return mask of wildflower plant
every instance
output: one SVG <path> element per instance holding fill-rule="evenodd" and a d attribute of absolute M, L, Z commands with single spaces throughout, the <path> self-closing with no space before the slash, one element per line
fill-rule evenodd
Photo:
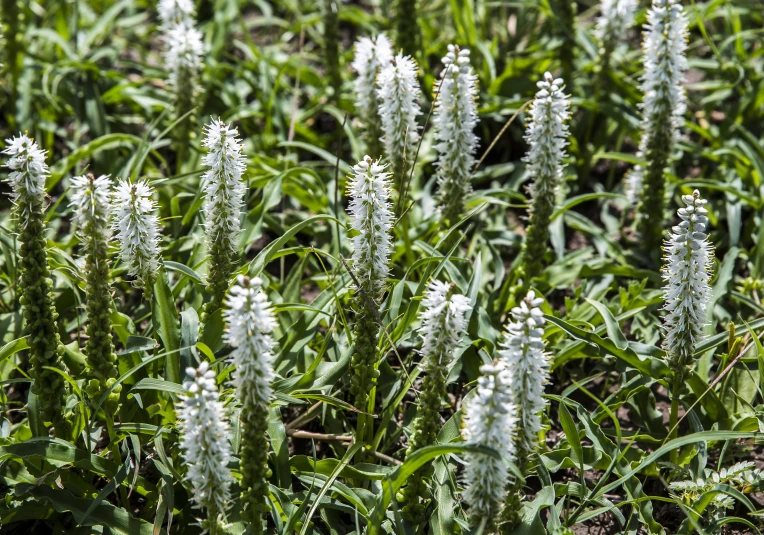
<path fill-rule="evenodd" d="M 49 173 L 44 151 L 26 133 L 6 140 L 7 146 L 1 153 L 8 158 L 4 166 L 10 171 L 5 181 L 11 186 L 10 196 L 13 203 L 19 242 L 18 261 L 20 274 L 19 287 L 19 296 L 30 352 L 31 376 L 33 380 L 31 390 L 38 399 L 42 422 L 52 422 L 58 438 L 68 438 L 71 424 L 64 415 L 68 388 L 62 375 L 53 370 L 65 372 L 66 368 L 61 358 L 64 350 L 59 337 L 57 325 L 58 314 L 56 310 L 51 291 L 53 287 L 46 249 L 45 228 L 45 181 Z"/>
<path fill-rule="evenodd" d="M 527 172 L 533 181 L 529 189 L 531 198 L 527 231 L 521 254 L 520 276 L 527 286 L 531 277 L 541 272 L 549 238 L 549 226 L 556 199 L 556 193 L 563 176 L 565 149 L 568 144 L 569 128 L 566 123 L 570 115 L 570 100 L 563 90 L 563 79 L 555 79 L 547 71 L 543 80 L 537 83 L 539 90 L 536 94 L 530 110 L 530 118 L 526 129 L 525 138 L 529 148 L 524 160 L 527 164 Z"/>
<path fill-rule="evenodd" d="M 157 12 L 163 28 L 167 29 L 175 25 L 181 24 L 192 25 L 195 18 L 195 10 L 193 0 L 159 0 L 157 7 Z"/>
<path fill-rule="evenodd" d="M 354 351 L 352 361 L 351 393 L 358 409 L 365 411 L 370 402 L 369 397 L 379 375 L 376 365 L 376 350 L 379 327 L 377 323 L 379 299 L 390 270 L 389 263 L 391 247 L 392 210 L 391 212 L 389 174 L 385 172 L 386 166 L 366 156 L 363 160 L 353 167 L 353 174 L 348 184 L 348 195 L 350 199 L 348 209 L 351 219 L 351 227 L 355 234 L 352 239 L 353 252 L 352 259 L 352 269 L 358 285 L 355 289 L 355 300 L 356 316 L 354 332 Z M 357 433 L 362 436 L 364 423 L 362 418 Z"/>
<path fill-rule="evenodd" d="M 117 359 L 112 341 L 111 324 L 112 304 L 109 268 L 108 249 L 111 237 L 111 228 L 109 222 L 111 208 L 111 181 L 109 176 L 102 175 L 97 178 L 91 173 L 73 178 L 71 183 L 70 206 L 73 212 L 73 221 L 82 245 L 85 262 L 85 277 L 87 321 L 85 354 L 87 361 L 89 378 L 85 388 L 92 407 L 95 410 L 99 401 L 115 383 L 118 374 Z M 108 396 L 102 406 L 107 418 L 118 410 L 121 388 L 120 383 Z"/>
<path fill-rule="evenodd" d="M 422 338 L 422 347 L 419 352 L 422 357 L 421 366 L 423 374 L 419 397 L 419 404 L 416 417 L 414 421 L 407 451 L 407 457 L 422 448 L 435 443 L 440 426 L 440 412 L 446 392 L 446 381 L 454 353 L 461 342 L 467 327 L 467 314 L 472 308 L 468 298 L 455 292 L 455 283 L 447 284 L 436 280 L 429 283 L 422 303 L 421 326 L 418 332 Z M 409 478 L 407 485 L 400 493 L 398 499 L 403 503 L 402 512 L 404 516 L 417 522 L 423 522 L 430 493 L 426 485 L 433 474 L 432 464 L 428 464 Z"/>
<path fill-rule="evenodd" d="M 272 334 L 277 325 L 270 303 L 262 289 L 262 279 L 239 276 L 229 292 L 224 313 L 226 327 L 225 340 L 233 349 L 230 359 L 235 368 L 233 379 L 237 398 L 242 407 L 241 414 L 241 447 L 240 451 L 243 495 L 245 501 L 249 504 L 253 533 L 262 533 L 262 514 L 270 510 L 266 500 L 269 493 L 267 478 L 271 475 L 267 464 L 269 443 L 267 436 L 269 406 L 272 398 L 273 364 L 275 343 Z"/>
<path fill-rule="evenodd" d="M 362 37 L 355 43 L 355 53 L 352 67 L 357 74 L 354 84 L 355 102 L 356 111 L 365 129 L 365 139 L 368 153 L 379 157 L 382 153 L 382 148 L 380 143 L 382 135 L 382 127 L 379 113 L 380 103 L 377 93 L 377 80 L 382 68 L 390 63 L 393 57 L 392 43 L 383 32 L 374 37 Z"/>
<path fill-rule="evenodd" d="M 639 203 L 637 207 L 637 228 L 646 250 L 652 251 L 657 249 L 661 241 L 662 222 L 664 218 L 665 179 L 664 174 L 677 139 L 686 108 L 686 94 L 681 82 L 688 67 L 686 55 L 687 46 L 688 22 L 680 2 L 673 0 L 654 0 L 649 13 L 644 35 L 643 54 L 644 70 L 641 87 L 644 97 L 642 104 L 642 137 L 640 143 L 640 149 L 648 163 L 642 172 Z"/>
<path fill-rule="evenodd" d="M 514 461 L 517 457 L 516 443 L 513 439 L 518 424 L 517 409 L 515 402 L 513 377 L 506 362 L 500 359 L 490 364 L 484 364 L 480 369 L 481 375 L 478 381 L 476 394 L 467 401 L 465 409 L 462 436 L 467 444 L 489 447 L 497 451 L 502 459 L 481 453 L 469 454 L 463 477 L 464 492 L 462 496 L 470 508 L 470 513 L 473 523 L 477 523 L 482 519 L 487 519 L 490 524 L 501 509 L 502 501 L 511 478 L 505 460 Z"/>
<path fill-rule="evenodd" d="M 463 211 L 465 198 L 471 191 L 471 176 L 475 161 L 478 139 L 473 130 L 478 125 L 477 104 L 478 92 L 476 75 L 473 73 L 469 58 L 470 50 L 461 49 L 456 45 L 448 45 L 448 53 L 442 60 L 444 65 L 435 102 L 435 108 L 433 121 L 439 156 L 438 160 L 439 204 L 444 218 L 452 224 L 456 222 Z"/>
<path fill-rule="evenodd" d="M 212 299 L 205 305 L 201 319 L 204 323 L 209 314 L 221 308 L 238 255 L 241 226 L 241 214 L 246 186 L 243 180 L 243 174 L 246 169 L 246 161 L 236 128 L 230 126 L 219 120 L 214 120 L 206 126 L 206 136 L 202 143 L 208 151 L 201 162 L 208 168 L 202 178 L 204 201 L 205 226 L 209 256 L 209 264 L 206 288 Z"/>
<path fill-rule="evenodd" d="M 636 0 L 602 0 L 600 6 L 601 14 L 596 23 L 596 29 L 595 34 L 599 41 L 600 49 L 600 57 L 603 58 L 605 64 L 609 63 L 609 58 L 612 51 L 616 48 L 617 44 L 623 40 L 628 31 L 634 23 L 635 13 L 638 6 Z"/>
<path fill-rule="evenodd" d="M 210 369 L 208 362 L 204 361 L 196 368 L 190 367 L 186 369 L 187 378 L 183 385 L 184 393 L 179 396 L 178 409 L 178 416 L 180 427 L 180 446 L 187 469 L 186 478 L 194 489 L 192 499 L 197 508 L 205 510 L 207 517 L 202 522 L 202 527 L 212 535 L 218 532 L 220 519 L 225 513 L 230 496 L 229 487 L 233 479 L 228 466 L 231 455 L 229 443 L 230 430 L 225 418 L 223 404 L 219 399 L 214 370 Z"/>
<path fill-rule="evenodd" d="M 147 296 L 151 296 L 151 289 L 156 279 L 160 261 L 159 243 L 160 239 L 160 227 L 155 204 L 152 198 L 152 189 L 146 181 L 139 181 L 134 183 L 120 179 L 113 194 L 113 207 L 112 230 L 119 242 L 120 258 L 127 266 L 129 275 L 136 278 L 137 286 L 142 288 Z"/>
<path fill-rule="evenodd" d="M 339 0 L 323 0 L 324 44 L 324 52 L 328 69 L 328 75 L 331 87 L 333 88 L 333 98 L 338 101 L 340 96 L 342 82 L 342 78 L 340 66 L 340 47 L 339 12 L 341 4 Z"/>
<path fill-rule="evenodd" d="M 707 235 L 708 220 L 707 201 L 701 198 L 696 189 L 692 195 L 682 195 L 682 201 L 686 206 L 679 209 L 677 213 L 681 221 L 678 225 L 674 226 L 664 247 L 665 254 L 662 275 L 665 282 L 663 298 L 666 314 L 663 318 L 665 332 L 664 347 L 668 357 L 668 364 L 673 373 L 671 394 L 672 404 L 669 427 L 675 432 L 680 391 L 693 361 L 696 345 L 702 337 L 707 320 L 707 309 L 712 293 L 710 285 L 713 251 Z"/>
<path fill-rule="evenodd" d="M 416 151 L 416 146 L 420 138 L 419 127 L 416 119 L 422 113 L 418 102 L 421 93 L 417 77 L 417 65 L 411 57 L 398 53 L 391 62 L 383 67 L 378 79 L 378 91 L 379 113 L 381 117 L 385 160 L 389 165 L 393 180 L 402 186 L 405 177 L 413 163 Z"/>

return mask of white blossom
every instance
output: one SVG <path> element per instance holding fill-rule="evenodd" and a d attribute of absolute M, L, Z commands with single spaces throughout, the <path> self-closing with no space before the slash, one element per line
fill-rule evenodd
<path fill-rule="evenodd" d="M 129 275 L 138 278 L 139 284 L 150 286 L 155 279 L 159 268 L 159 243 L 160 239 L 159 220 L 156 214 L 156 207 L 152 197 L 152 189 L 146 182 L 142 181 L 131 183 L 125 180 L 119 180 L 117 187 L 113 195 L 113 209 L 112 230 L 116 233 L 119 243 L 121 260 L 127 265 Z"/>
<path fill-rule="evenodd" d="M 437 164 L 438 170 L 438 179 L 441 189 L 441 196 L 454 197 L 446 202 L 457 201 L 461 206 L 464 196 L 471 190 L 470 179 L 475 160 L 474 156 L 477 149 L 478 139 L 473 132 L 478 123 L 477 106 L 478 89 L 477 84 L 477 77 L 473 72 L 469 57 L 470 51 L 466 49 L 460 50 L 458 46 L 448 44 L 448 53 L 442 60 L 445 67 L 441 74 L 440 88 L 436 98 L 433 119 L 437 143 L 435 147 L 440 155 Z"/>
<path fill-rule="evenodd" d="M 637 163 L 626 175 L 624 178 L 624 191 L 628 200 L 632 204 L 637 204 L 642 188 L 642 182 L 644 170 L 642 166 Z M 639 158 L 643 158 L 644 154 L 640 151 L 635 155 Z"/>
<path fill-rule="evenodd" d="M 165 67 L 169 73 L 168 84 L 177 92 L 183 92 L 193 95 L 196 90 L 198 73 L 201 69 L 204 47 L 201 33 L 193 26 L 193 22 L 174 24 L 167 28 L 164 35 L 165 53 L 164 51 Z"/>
<path fill-rule="evenodd" d="M 210 169 L 202 177 L 205 197 L 204 201 L 205 225 L 209 248 L 216 243 L 233 254 L 237 251 L 240 237 L 240 221 L 244 194 L 246 189 L 242 176 L 246 168 L 245 158 L 236 128 L 227 125 L 219 120 L 214 120 L 206 126 L 206 136 L 201 144 L 209 150 L 201 162 Z"/>
<path fill-rule="evenodd" d="M 225 340 L 233 349 L 230 359 L 235 366 L 235 370 L 233 382 L 239 399 L 244 406 L 269 406 L 272 394 L 271 385 L 274 375 L 272 362 L 274 358 L 273 351 L 275 344 L 271 334 L 277 325 L 270 303 L 262 289 L 262 279 L 239 276 L 229 292 L 223 316 L 226 324 Z"/>
<path fill-rule="evenodd" d="M 531 106 L 529 122 L 526 129 L 525 140 L 529 145 L 529 149 L 523 160 L 527 163 L 527 172 L 533 179 L 531 194 L 534 198 L 539 195 L 551 198 L 563 175 L 563 160 L 566 156 L 565 148 L 568 144 L 569 128 L 565 122 L 569 117 L 570 100 L 563 90 L 563 79 L 554 79 L 550 73 L 546 72 L 543 80 L 537 83 L 538 91 Z"/>
<path fill-rule="evenodd" d="M 515 462 L 516 458 L 515 442 L 513 438 L 518 422 L 516 415 L 517 408 L 513 402 L 512 389 L 516 387 L 512 384 L 512 377 L 505 362 L 498 360 L 491 364 L 482 365 L 480 369 L 483 375 L 478 379 L 477 393 L 466 402 L 462 436 L 468 444 L 494 448 L 504 459 Z M 491 516 L 495 515 L 505 494 L 510 475 L 505 462 L 487 454 L 469 454 L 463 478 L 464 488 L 463 497 L 470 506 L 472 517 Z"/>
<path fill-rule="evenodd" d="M 435 280 L 428 285 L 422 301 L 423 310 L 420 317 L 422 323 L 419 332 L 423 340 L 422 347 L 420 352 L 423 356 L 424 366 L 443 367 L 449 365 L 452 354 L 458 347 L 467 327 L 466 315 L 472 308 L 469 300 L 466 296 L 454 293 L 454 285 Z"/>
<path fill-rule="evenodd" d="M 209 369 L 209 364 L 205 361 L 196 369 L 190 367 L 186 369 L 187 379 L 183 384 L 186 393 L 179 395 L 178 414 L 180 425 L 180 445 L 188 471 L 186 477 L 194 489 L 191 498 L 199 508 L 212 508 L 218 513 L 224 512 L 229 496 L 229 487 L 232 477 L 227 465 L 231 456 L 231 452 L 228 439 L 229 429 L 224 417 L 223 405 L 219 400 L 214 370 Z"/>
<path fill-rule="evenodd" d="M 192 0 L 159 0 L 157 8 L 159 18 L 163 27 L 168 28 L 175 24 L 193 24 L 195 13 L 194 5 Z"/>
<path fill-rule="evenodd" d="M 404 172 L 415 156 L 416 145 L 419 140 L 419 129 L 416 117 L 422 113 L 419 104 L 420 90 L 417 78 L 417 65 L 411 57 L 400 53 L 381 70 L 378 80 L 379 113 L 382 121 L 383 139 L 386 160 L 393 165 L 394 173 Z M 402 177 L 395 176 L 396 181 Z"/>
<path fill-rule="evenodd" d="M 353 175 L 348 182 L 348 194 L 350 198 L 348 210 L 352 220 L 351 227 L 358 233 L 352 238 L 353 248 L 353 272 L 364 290 L 374 298 L 382 288 L 389 273 L 389 259 L 391 251 L 391 232 L 393 215 L 391 211 L 389 179 L 390 175 L 385 170 L 386 166 L 367 156 L 353 167 Z"/>
<path fill-rule="evenodd" d="M 28 205 L 42 203 L 45 196 L 45 181 L 49 173 L 48 167 L 45 161 L 45 151 L 41 150 L 33 140 L 25 134 L 20 135 L 6 140 L 7 145 L 1 153 L 8 156 L 8 161 L 3 165 L 11 171 L 5 180 L 11 187 L 10 197 L 14 203 L 23 204 L 19 225 L 23 228 L 26 224 Z"/>
<path fill-rule="evenodd" d="M 97 236 L 108 242 L 111 235 L 109 223 L 111 208 L 111 181 L 109 175 L 103 175 L 97 178 L 91 174 L 71 178 L 70 206 L 73 211 L 73 221 L 79 235 L 84 238 L 89 239 Z"/>
<path fill-rule="evenodd" d="M 542 428 L 540 416 L 544 409 L 546 402 L 543 397 L 545 385 L 549 382 L 550 355 L 545 351 L 545 343 L 543 339 L 543 326 L 545 322 L 540 306 L 544 302 L 543 298 L 536 298 L 534 291 L 529 291 L 519 305 L 511 310 L 512 321 L 507 325 L 499 353 L 499 358 L 506 363 L 512 378 L 513 401 L 517 407 L 521 430 L 518 439 L 518 449 L 533 450 L 538 442 L 538 435 Z"/>
<path fill-rule="evenodd" d="M 642 134 L 639 151 L 647 156 L 653 148 L 649 145 L 659 132 L 667 132 L 668 146 L 655 147 L 659 150 L 670 152 L 678 136 L 686 108 L 686 93 L 682 84 L 688 65 L 686 55 L 688 31 L 688 22 L 680 3 L 675 0 L 654 0 L 651 8 L 648 12 L 644 35 L 643 52 L 644 72 L 641 83 L 644 99 L 640 106 L 642 110 Z"/>
<path fill-rule="evenodd" d="M 663 319 L 666 332 L 664 347 L 670 356 L 677 364 L 684 365 L 691 363 L 695 345 L 702 335 L 702 330 L 706 323 L 707 306 L 711 296 L 710 280 L 713 252 L 707 236 L 708 217 L 706 207 L 707 201 L 700 198 L 699 193 L 696 189 L 692 195 L 683 195 L 682 199 L 686 206 L 677 212 L 681 221 L 678 225 L 673 227 L 664 247 L 665 254 L 662 275 L 665 282 L 664 291 L 664 309 L 667 313 Z"/>
<path fill-rule="evenodd" d="M 601 5 L 601 15 L 597 20 L 595 34 L 605 47 L 612 49 L 618 41 L 623 40 L 628 30 L 634 22 L 635 14 L 637 7 L 637 0 L 602 0 Z"/>
<path fill-rule="evenodd" d="M 372 120 L 378 113 L 379 102 L 377 96 L 377 77 L 381 69 L 391 62 L 393 56 L 391 40 L 382 32 L 374 38 L 362 37 L 355 43 L 355 53 L 352 68 L 356 71 L 357 76 L 354 82 L 354 87 L 356 98 L 356 109 L 366 121 Z"/>

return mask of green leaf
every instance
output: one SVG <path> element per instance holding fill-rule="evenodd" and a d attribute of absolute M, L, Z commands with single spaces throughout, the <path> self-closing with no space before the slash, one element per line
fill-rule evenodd
<path fill-rule="evenodd" d="M 176 352 L 180 347 L 180 338 L 179 317 L 172 292 L 168 284 L 167 274 L 164 269 L 160 269 L 154 288 L 152 306 L 152 317 L 156 331 L 167 351 L 165 370 L 167 380 L 176 383 L 181 383 L 182 379 L 180 367 L 180 355 Z"/>

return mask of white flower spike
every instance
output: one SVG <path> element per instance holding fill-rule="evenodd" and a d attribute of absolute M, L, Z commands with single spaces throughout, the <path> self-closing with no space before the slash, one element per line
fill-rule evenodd
<path fill-rule="evenodd" d="M 561 180 L 563 172 L 563 161 L 566 155 L 565 148 L 568 144 L 569 128 L 566 122 L 569 117 L 570 100 L 563 90 L 563 79 L 554 79 L 550 72 L 545 72 L 543 80 L 537 83 L 539 90 L 536 94 L 530 112 L 530 118 L 525 135 L 525 140 L 529 145 L 529 149 L 523 160 L 527 163 L 528 174 L 534 179 L 531 189 L 532 198 L 541 195 L 546 196 L 555 190 Z"/>
<path fill-rule="evenodd" d="M 111 181 L 109 176 L 105 175 L 95 178 L 91 175 L 72 177 L 71 184 L 70 205 L 74 211 L 73 221 L 79 235 L 84 238 L 90 239 L 97 234 L 101 238 L 108 241 L 111 235 L 110 228 L 108 224 L 111 210 Z"/>
<path fill-rule="evenodd" d="M 681 221 L 679 225 L 673 227 L 664 247 L 665 254 L 662 275 L 666 284 L 664 288 L 664 310 L 668 313 L 663 318 L 666 331 L 664 346 L 675 369 L 679 371 L 692 361 L 695 344 L 702 338 L 702 330 L 706 323 L 708 303 L 711 297 L 710 281 L 713 252 L 707 236 L 708 217 L 706 207 L 707 201 L 700 198 L 699 192 L 695 190 L 692 195 L 683 195 L 682 199 L 686 206 L 677 211 Z"/>
<path fill-rule="evenodd" d="M 195 12 L 194 5 L 192 0 L 160 0 L 157 7 L 158 15 L 164 29 L 176 24 L 185 24 L 192 25 L 195 17 Z"/>
<path fill-rule="evenodd" d="M 380 70 L 391 62 L 393 56 L 391 40 L 382 32 L 374 38 L 362 37 L 355 43 L 355 55 L 351 66 L 357 72 L 357 77 L 354 82 L 354 87 L 356 98 L 356 109 L 366 122 L 378 115 L 379 102 L 377 95 L 377 78 Z"/>
<path fill-rule="evenodd" d="M 543 298 L 536 298 L 534 291 L 529 291 L 519 305 L 511 310 L 512 321 L 507 325 L 501 350 L 498 352 L 500 360 L 506 363 L 512 378 L 513 401 L 517 407 L 520 426 L 518 441 L 518 448 L 533 452 L 538 442 L 538 435 L 542 428 L 540 416 L 547 402 L 543 398 L 544 389 L 549 380 L 550 356 L 545 350 L 545 343 L 543 339 L 543 327 L 545 323 L 540 306 L 544 302 Z"/>
<path fill-rule="evenodd" d="M 386 166 L 367 156 L 353 168 L 353 174 L 348 183 L 348 194 L 350 198 L 348 211 L 352 219 L 351 226 L 358 234 L 352 238 L 353 248 L 353 271 L 364 291 L 374 298 L 379 294 L 389 273 L 389 259 L 391 251 L 391 233 L 393 215 L 391 211 L 389 173 L 385 172 Z"/>
<path fill-rule="evenodd" d="M 179 395 L 178 414 L 181 430 L 180 446 L 188 469 L 187 478 L 194 490 L 192 499 L 198 508 L 206 508 L 214 510 L 216 514 L 224 513 L 229 496 L 229 486 L 233 478 L 227 466 L 231 455 L 229 443 L 229 429 L 224 417 L 223 405 L 219 400 L 214 371 L 209 369 L 209 364 L 205 361 L 196 369 L 190 367 L 186 369 L 187 379 L 183 384 L 186 393 Z"/>
<path fill-rule="evenodd" d="M 644 98 L 640 106 L 642 110 L 642 135 L 640 143 L 640 152 L 651 158 L 653 151 L 663 151 L 670 153 L 678 136 L 686 108 L 686 93 L 682 84 L 688 65 L 686 56 L 688 33 L 688 22 L 681 5 L 677 0 L 654 0 L 651 8 L 648 12 L 644 35 L 643 52 L 644 72 L 641 83 L 641 88 Z M 641 178 L 634 184 L 637 201 L 643 187 Z M 662 138 L 661 146 L 657 147 L 652 146 L 658 138 Z"/>
<path fill-rule="evenodd" d="M 380 103 L 379 112 L 382 121 L 384 149 L 386 161 L 391 164 L 394 180 L 400 181 L 414 159 L 417 145 L 420 135 L 416 117 L 422 114 L 419 104 L 420 90 L 417 78 L 417 65 L 411 57 L 398 53 L 392 61 L 381 70 L 378 81 L 378 99 Z"/>
<path fill-rule="evenodd" d="M 458 347 L 467 328 L 466 314 L 472 309 L 469 300 L 466 296 L 454 293 L 454 285 L 435 280 L 428 285 L 422 301 L 423 311 L 420 316 L 422 323 L 419 333 L 423 340 L 420 352 L 424 356 L 423 363 L 425 367 L 446 367 L 450 362 L 452 354 Z"/>
<path fill-rule="evenodd" d="M 152 197 L 152 190 L 148 183 L 141 181 L 134 183 L 124 180 L 120 180 L 113 196 L 113 211 L 112 230 L 116 233 L 119 243 L 121 260 L 127 265 L 129 275 L 137 278 L 140 286 L 150 288 L 155 280 L 159 267 L 159 245 L 160 237 L 159 220 L 156 214 L 156 207 Z"/>
<path fill-rule="evenodd" d="M 272 368 L 274 341 L 271 335 L 277 324 L 270 303 L 262 289 L 262 280 L 258 278 L 250 279 L 244 276 L 239 276 L 229 292 L 225 309 L 223 313 L 226 325 L 225 340 L 234 348 L 230 359 L 235 366 L 234 383 L 239 399 L 244 406 L 264 406 L 266 411 L 272 395 L 271 384 L 275 374 Z"/>
<path fill-rule="evenodd" d="M 601 15 L 597 20 L 595 33 L 597 37 L 606 48 L 612 50 L 618 42 L 622 40 L 634 22 L 635 14 L 637 7 L 637 0 L 602 0 L 601 5 Z"/>
<path fill-rule="evenodd" d="M 204 207 L 208 247 L 218 244 L 225 250 L 235 254 L 238 249 L 241 213 L 246 186 L 241 179 L 246 168 L 245 158 L 236 128 L 226 125 L 223 121 L 214 120 L 206 126 L 206 136 L 201 144 L 209 150 L 201 162 L 210 169 L 202 177 L 205 196 Z"/>
<path fill-rule="evenodd" d="M 193 95 L 196 90 L 198 73 L 201 69 L 204 50 L 202 35 L 191 23 L 174 24 L 167 29 L 164 36 L 165 48 L 165 67 L 169 73 L 168 84 L 177 92 L 182 92 Z"/>
<path fill-rule="evenodd" d="M 7 145 L 1 154 L 8 155 L 8 160 L 5 165 L 10 171 L 6 180 L 10 185 L 12 190 L 10 196 L 14 203 L 21 202 L 25 207 L 31 203 L 41 203 L 45 196 L 45 181 L 49 173 L 48 167 L 45 161 L 45 151 L 41 150 L 33 140 L 25 134 L 20 135 L 6 140 Z M 19 222 L 22 228 L 25 226 L 24 213 Z"/>
<path fill-rule="evenodd" d="M 467 402 L 465 409 L 463 437 L 468 444 L 486 446 L 495 449 L 506 459 L 512 461 L 516 460 L 515 442 L 512 438 L 518 423 L 516 415 L 517 409 L 513 402 L 512 390 L 516 387 L 512 382 L 512 377 L 505 362 L 498 360 L 491 364 L 481 366 L 480 370 L 483 375 L 479 378 L 476 395 Z M 470 511 L 473 518 L 492 517 L 498 512 L 510 478 L 508 470 L 503 461 L 484 454 L 470 454 L 463 478 L 465 488 L 463 495 L 465 500 L 470 506 Z"/>
<path fill-rule="evenodd" d="M 440 88 L 436 100 L 433 120 L 439 156 L 437 164 L 442 208 L 452 217 L 458 217 L 464 203 L 464 198 L 471 190 L 470 178 L 475 161 L 478 139 L 473 132 L 478 123 L 477 106 L 478 89 L 477 78 L 474 74 L 470 63 L 469 50 L 453 45 L 448 45 L 448 53 L 442 60 L 445 67 L 441 74 L 442 81 L 435 86 Z"/>

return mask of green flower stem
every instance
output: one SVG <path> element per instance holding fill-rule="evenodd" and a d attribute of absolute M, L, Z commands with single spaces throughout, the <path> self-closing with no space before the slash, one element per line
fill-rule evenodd
<path fill-rule="evenodd" d="M 269 492 L 268 478 L 272 475 L 268 465 L 268 451 L 269 445 L 267 436 L 268 418 L 268 406 L 261 403 L 252 404 L 246 403 L 241 412 L 242 435 L 240 452 L 243 494 L 244 499 L 250 506 L 251 535 L 259 535 L 263 533 L 262 528 L 263 515 L 269 511 L 267 499 Z"/>
<path fill-rule="evenodd" d="M 376 321 L 374 312 L 370 308 L 371 304 L 363 297 L 361 290 L 357 290 L 357 297 L 359 312 L 356 320 L 354 332 L 355 350 L 351 360 L 351 365 L 353 372 L 351 379 L 351 394 L 354 398 L 354 406 L 363 412 L 373 412 L 373 392 L 380 372 L 376 369 L 377 354 L 376 350 L 378 339 L 379 327 Z M 358 417 L 358 422 L 356 432 L 356 441 L 369 445 L 367 437 L 373 436 L 373 421 L 365 414 L 361 413 Z"/>
<path fill-rule="evenodd" d="M 514 295 L 523 295 L 530 285 L 530 280 L 541 273 L 545 265 L 544 260 L 548 249 L 549 233 L 549 227 L 555 204 L 555 194 L 553 189 L 545 194 L 537 194 L 533 199 L 526 236 L 522 246 L 521 255 L 521 264 L 518 277 L 523 279 L 522 287 L 518 287 Z"/>
<path fill-rule="evenodd" d="M 69 439 L 71 431 L 71 424 L 64 415 L 68 387 L 62 375 L 46 368 L 54 368 L 66 374 L 66 368 L 61 358 L 64 353 L 64 348 L 60 341 L 56 322 L 58 315 L 54 305 L 51 292 L 53 285 L 50 275 L 46 251 L 45 229 L 42 199 L 33 199 L 28 196 L 22 196 L 17 199 L 15 209 L 20 221 L 24 221 L 19 230 L 19 266 L 21 274 L 20 287 L 20 302 L 28 336 L 27 338 L 30 349 L 31 374 L 33 382 L 31 391 L 37 396 L 43 422 L 52 422 L 58 438 Z"/>
<path fill-rule="evenodd" d="M 576 19 L 576 6 L 574 0 L 554 0 L 553 3 L 557 16 L 559 25 L 559 31 L 562 43 L 559 53 L 563 75 L 569 94 L 573 94 L 574 90 L 574 75 L 575 69 L 574 64 L 576 45 L 575 35 Z"/>
<path fill-rule="evenodd" d="M 647 149 L 645 155 L 647 163 L 643 176 L 643 185 L 639 203 L 637 207 L 637 229 L 642 241 L 642 246 L 645 251 L 649 251 L 652 262 L 657 262 L 662 241 L 664 225 L 665 170 L 668 165 L 672 141 L 670 122 L 672 117 L 664 111 L 655 121 L 655 125 L 645 131 L 645 135 L 651 135 L 646 144 Z M 666 125 L 660 128 L 656 125 Z"/>
<path fill-rule="evenodd" d="M 210 264 L 208 273 L 206 290 L 211 296 L 211 300 L 204 304 L 201 311 L 200 318 L 200 322 L 203 330 L 205 324 L 211 314 L 222 308 L 226 293 L 229 287 L 230 280 L 235 270 L 236 257 L 224 244 L 217 240 L 212 246 L 209 252 L 209 260 Z"/>
<path fill-rule="evenodd" d="M 334 97 L 335 101 L 339 100 L 342 81 L 340 66 L 340 57 L 339 50 L 340 46 L 339 27 L 339 12 L 340 4 L 339 0 L 324 0 L 324 50 L 328 76 L 331 86 L 334 91 Z"/>

